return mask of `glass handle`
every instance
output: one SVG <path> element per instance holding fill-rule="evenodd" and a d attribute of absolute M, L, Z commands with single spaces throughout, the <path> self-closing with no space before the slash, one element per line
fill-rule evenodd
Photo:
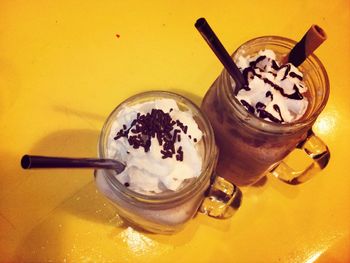
<path fill-rule="evenodd" d="M 232 217 L 235 212 L 239 207 L 241 202 L 242 194 L 239 188 L 226 180 L 222 177 L 216 176 L 213 182 L 208 191 L 208 195 L 204 199 L 200 207 L 199 212 L 203 213 L 209 216 L 223 219 Z"/>
<path fill-rule="evenodd" d="M 288 165 L 283 161 L 275 168 L 271 172 L 274 176 L 285 182 L 289 184 L 296 185 L 305 182 L 310 179 L 321 170 L 325 168 L 329 162 L 330 156 L 330 152 L 326 144 L 318 137 L 314 134 L 312 130 L 309 130 L 307 138 L 296 147 L 305 151 L 305 153 L 314 161 L 307 168 L 301 171 L 297 171 Z"/>

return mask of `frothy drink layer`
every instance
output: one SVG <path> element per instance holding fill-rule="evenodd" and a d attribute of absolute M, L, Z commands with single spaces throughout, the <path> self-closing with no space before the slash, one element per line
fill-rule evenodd
<path fill-rule="evenodd" d="M 202 168 L 202 158 L 199 151 L 202 134 L 190 111 L 181 111 L 175 101 L 171 99 L 160 99 L 124 107 L 120 111 L 112 125 L 111 132 L 108 139 L 108 157 L 116 159 L 126 164 L 125 170 L 116 176 L 120 183 L 132 190 L 143 194 L 152 195 L 168 191 L 176 191 L 188 181 L 199 176 Z"/>
<path fill-rule="evenodd" d="M 303 75 L 296 67 L 289 63 L 282 65 L 277 62 L 275 53 L 271 50 L 260 50 L 257 55 L 245 57 L 241 56 L 236 60 L 237 65 L 241 70 L 248 85 L 240 90 L 236 96 L 239 101 L 248 111 L 265 120 L 278 123 L 291 123 L 301 118 L 304 114 L 308 105 L 308 101 L 306 96 L 307 88 L 303 81 Z"/>
<path fill-rule="evenodd" d="M 171 233 L 182 228 L 184 224 L 196 213 L 205 192 L 209 185 L 209 178 L 199 185 L 190 194 L 177 199 L 172 202 L 163 203 L 162 198 L 168 194 L 181 189 L 195 180 L 202 175 L 202 166 L 204 151 L 203 133 L 194 119 L 194 115 L 186 106 L 186 110 L 180 108 L 175 100 L 163 98 L 131 105 L 129 104 L 120 109 L 112 121 L 107 141 L 107 158 L 114 158 L 126 164 L 126 169 L 120 174 L 115 174 L 109 170 L 98 170 L 95 175 L 97 188 L 113 202 L 118 209 L 118 214 L 128 222 L 153 232 Z M 131 198 L 121 191 L 112 186 L 108 178 L 108 174 L 113 176 L 127 188 L 135 192 L 151 196 L 156 199 L 159 195 L 160 204 Z"/>

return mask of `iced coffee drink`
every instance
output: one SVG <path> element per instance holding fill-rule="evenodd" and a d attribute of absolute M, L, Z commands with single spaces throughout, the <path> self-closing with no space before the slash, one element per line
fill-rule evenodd
<path fill-rule="evenodd" d="M 241 46 L 233 55 L 233 59 L 241 71 L 247 84 L 239 89 L 233 79 L 224 71 L 213 84 L 207 93 L 202 104 L 202 108 L 209 118 L 214 130 L 216 142 L 220 150 L 217 173 L 239 186 L 246 186 L 254 183 L 267 173 L 272 170 L 296 147 L 303 144 L 312 133 L 311 128 L 317 117 L 324 107 L 328 98 L 329 90 L 328 78 L 323 66 L 316 56 L 312 55 L 298 68 L 286 62 L 286 57 L 295 44 L 292 40 L 279 37 L 263 37 L 249 41 Z M 288 183 L 299 183 L 292 180 Z"/>
<path fill-rule="evenodd" d="M 116 205 L 118 212 L 127 222 L 153 232 L 168 233 L 178 230 L 195 214 L 209 185 L 210 178 L 216 161 L 217 152 L 211 127 L 207 120 L 201 115 L 198 108 L 189 101 L 178 95 L 165 92 L 148 92 L 133 97 L 118 106 L 108 119 L 100 137 L 100 157 L 112 158 L 123 162 L 126 166 L 125 170 L 119 174 L 109 170 L 99 170 L 96 174 L 96 181 L 98 189 L 108 197 Z"/>

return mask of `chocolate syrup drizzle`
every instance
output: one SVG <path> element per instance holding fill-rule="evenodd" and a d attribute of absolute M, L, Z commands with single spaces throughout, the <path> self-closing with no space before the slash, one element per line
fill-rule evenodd
<path fill-rule="evenodd" d="M 257 72 L 262 70 L 256 65 L 260 62 L 264 60 L 267 56 L 259 56 L 256 60 L 249 63 L 249 67 L 245 68 L 242 73 L 247 83 L 255 77 L 256 77 L 264 81 L 264 83 L 270 86 L 274 89 L 280 92 L 283 97 L 294 100 L 303 100 L 303 95 L 301 94 L 297 85 L 293 86 L 294 93 L 290 94 L 287 94 L 282 87 L 274 83 L 270 80 L 264 77 Z M 260 102 L 259 102 L 254 106 L 250 105 L 246 100 L 240 100 L 243 106 L 250 112 L 254 114 L 255 111 L 260 118 L 266 118 L 274 122 L 279 123 L 285 122 L 284 121 L 279 105 L 275 104 L 274 103 L 273 108 L 279 115 L 279 119 L 272 115 L 272 114 L 265 110 L 266 105 Z M 301 81 L 303 80 L 302 76 L 301 76 L 294 72 L 291 72 L 291 65 L 289 64 L 283 65 L 279 67 L 276 61 L 272 59 L 271 66 L 276 71 L 281 69 L 286 68 L 282 79 L 280 80 L 285 80 L 288 76 L 299 79 Z M 273 95 L 269 90 L 265 95 L 266 97 L 270 97 L 272 102 L 273 98 Z M 251 90 L 247 85 L 241 88 L 248 91 Z M 269 71 L 276 78 L 277 74 Z"/>
<path fill-rule="evenodd" d="M 266 78 L 261 78 L 264 82 L 280 92 L 282 96 L 286 97 L 290 99 L 297 100 L 302 100 L 303 98 L 303 97 L 298 88 L 295 84 L 293 88 L 293 89 L 295 92 L 291 94 L 287 94 L 285 93 L 283 88 L 276 84 Z"/>
<path fill-rule="evenodd" d="M 267 91 L 265 95 L 266 97 L 270 97 L 272 102 L 273 99 L 273 93 L 272 95 L 271 91 Z"/>

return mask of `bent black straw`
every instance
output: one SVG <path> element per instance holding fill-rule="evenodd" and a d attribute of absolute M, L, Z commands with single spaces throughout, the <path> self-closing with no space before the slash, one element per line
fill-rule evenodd
<path fill-rule="evenodd" d="M 212 50 L 224 66 L 227 71 L 236 82 L 236 90 L 238 90 L 242 87 L 246 85 L 245 80 L 241 72 L 237 66 L 234 62 L 229 54 L 215 34 L 207 22 L 205 18 L 200 18 L 196 21 L 195 26 L 207 43 Z"/>
<path fill-rule="evenodd" d="M 116 160 L 110 159 L 105 159 L 83 158 L 77 158 L 55 157 L 40 156 L 28 155 L 24 155 L 21 160 L 21 165 L 23 169 L 40 168 L 91 168 L 112 169 L 119 173 L 121 173 L 125 169 L 125 165 L 120 162 Z"/>

